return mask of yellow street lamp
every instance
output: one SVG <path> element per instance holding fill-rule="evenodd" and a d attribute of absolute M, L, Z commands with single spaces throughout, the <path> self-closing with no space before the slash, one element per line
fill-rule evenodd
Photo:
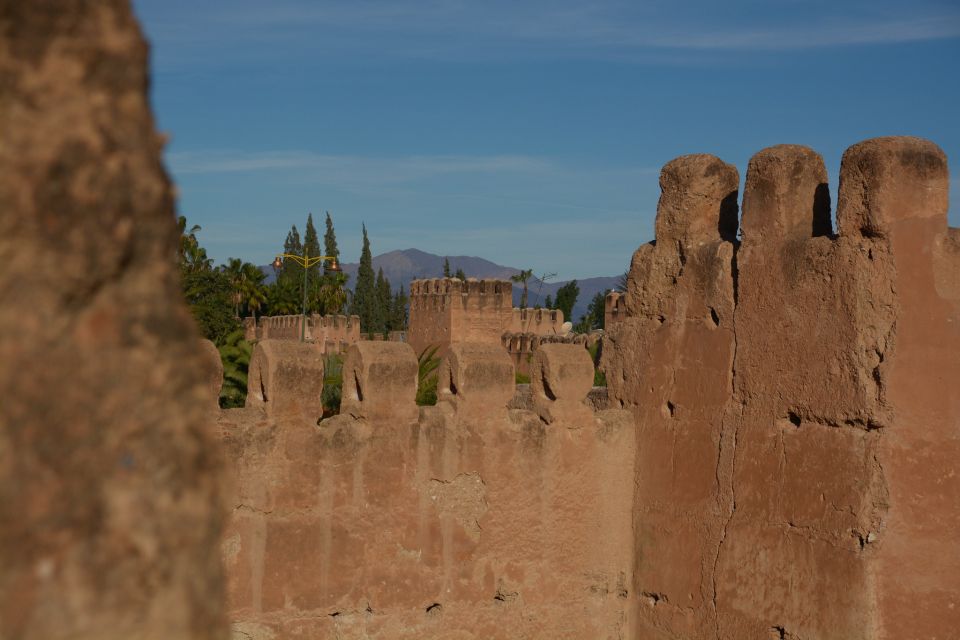
<path fill-rule="evenodd" d="M 304 271 L 303 288 L 303 298 L 301 332 L 301 342 L 305 341 L 306 312 L 307 300 L 307 274 L 310 267 L 322 262 L 330 261 L 329 265 L 324 264 L 324 270 L 331 272 L 341 272 L 342 270 L 338 264 L 336 256 L 323 256 L 309 257 L 306 248 L 302 257 L 294 254 L 278 254 L 272 264 L 275 269 L 281 269 L 284 259 L 289 259 L 302 266 Z"/>

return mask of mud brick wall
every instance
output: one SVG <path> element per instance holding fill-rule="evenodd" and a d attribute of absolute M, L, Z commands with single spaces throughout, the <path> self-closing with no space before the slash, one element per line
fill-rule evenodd
<path fill-rule="evenodd" d="M 716 157 L 682 157 L 663 168 L 656 241 L 635 254 L 625 300 L 626 318 L 610 330 L 603 357 L 613 404 L 634 411 L 638 433 L 634 592 L 651 596 L 637 608 L 636 637 L 731 638 L 950 638 L 959 624 L 960 475 L 960 395 L 955 392 L 960 366 L 960 290 L 958 286 L 958 231 L 946 225 L 948 174 L 945 156 L 934 144 L 913 137 L 870 140 L 848 149 L 842 160 L 836 234 L 832 229 L 826 170 L 820 157 L 807 147 L 781 146 L 760 151 L 748 164 L 740 240 L 735 239 L 737 172 Z"/>
<path fill-rule="evenodd" d="M 221 425 L 237 484 L 232 522 L 223 542 L 234 630 L 256 637 L 313 638 L 413 638 L 620 637 L 628 628 L 634 440 L 628 411 L 591 412 L 583 402 L 592 382 L 593 366 L 582 345 L 543 345 L 536 355 L 537 389 L 534 411 L 506 410 L 514 391 L 514 369 L 501 345 L 466 343 L 452 346 L 441 367 L 438 406 L 419 408 L 414 404 L 417 363 L 411 346 L 397 342 L 361 342 L 348 350 L 341 415 L 316 423 L 319 407 L 310 404 L 322 375 L 322 360 L 309 353 L 277 352 L 268 341 L 257 346 L 257 369 L 273 372 L 264 379 L 266 402 L 223 412 Z"/>

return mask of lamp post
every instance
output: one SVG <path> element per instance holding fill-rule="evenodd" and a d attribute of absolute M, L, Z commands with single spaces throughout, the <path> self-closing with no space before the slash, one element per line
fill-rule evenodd
<path fill-rule="evenodd" d="M 303 267 L 304 272 L 303 285 L 303 296 L 301 330 L 301 342 L 305 342 L 306 311 L 307 303 L 307 276 L 309 268 L 319 263 L 323 262 L 330 261 L 330 266 L 324 264 L 324 271 L 338 272 L 343 271 L 338 264 L 336 256 L 320 256 L 312 257 L 308 256 L 307 250 L 304 248 L 304 255 L 300 256 L 293 254 L 278 254 L 272 264 L 275 269 L 279 269 L 282 267 L 284 258 L 292 260 Z"/>

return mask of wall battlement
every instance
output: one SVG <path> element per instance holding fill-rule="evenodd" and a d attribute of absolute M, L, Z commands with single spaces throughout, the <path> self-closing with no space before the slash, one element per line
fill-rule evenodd
<path fill-rule="evenodd" d="M 614 325 L 622 321 L 626 314 L 626 301 L 623 293 L 614 291 L 611 291 L 606 294 L 604 302 L 605 312 L 605 321 L 604 326 L 609 329 Z"/>
<path fill-rule="evenodd" d="M 417 360 L 413 348 L 403 343 L 365 342 L 350 346 L 344 367 L 342 414 L 319 422 L 301 411 L 320 395 L 324 364 L 298 343 L 268 340 L 257 345 L 254 357 L 262 371 L 300 373 L 307 367 L 315 374 L 300 377 L 292 395 L 281 374 L 251 381 L 250 393 L 268 398 L 221 414 L 220 425 L 235 478 L 233 518 L 223 538 L 230 608 L 236 630 L 254 629 L 286 638 L 294 627 L 302 637 L 335 638 L 348 625 L 357 637 L 379 638 L 448 636 L 462 630 L 466 637 L 615 637 L 626 628 L 627 593 L 632 575 L 630 520 L 635 442 L 629 411 L 591 412 L 584 403 L 594 370 L 584 350 L 569 344 L 537 354 L 543 382 L 536 392 L 535 411 L 506 409 L 515 389 L 513 364 L 499 344 L 454 343 L 441 364 L 437 407 L 416 407 Z M 270 409 L 274 397 L 294 411 Z M 300 347 L 301 352 L 278 352 L 277 345 Z M 583 598 L 588 597 L 591 616 L 582 615 Z"/>
<path fill-rule="evenodd" d="M 335 315 L 322 316 L 318 314 L 311 314 L 307 319 L 305 335 L 306 340 L 320 345 L 324 353 L 344 353 L 349 345 L 361 341 L 359 316 Z M 244 319 L 245 340 L 252 341 L 271 339 L 300 340 L 303 315 L 285 315 L 283 316 L 262 316 L 257 319 L 250 317 Z"/>
<path fill-rule="evenodd" d="M 512 305 L 513 282 L 506 280 L 480 280 L 468 278 L 465 282 L 455 278 L 414 280 L 410 286 L 410 313 L 407 339 L 418 353 L 431 346 L 439 346 L 439 353 L 445 354 L 451 344 L 459 342 L 483 342 L 497 345 L 504 331 L 558 334 L 562 332 L 563 319 L 562 312 L 551 310 L 515 309 Z"/>
<path fill-rule="evenodd" d="M 960 521 L 960 397 L 954 388 L 960 373 L 960 230 L 947 228 L 947 159 L 935 144 L 916 138 L 882 138 L 863 142 L 845 151 L 840 172 L 836 234 L 832 229 L 827 173 L 822 158 L 810 148 L 784 144 L 759 152 L 749 161 L 737 242 L 737 170 L 714 156 L 684 156 L 663 167 L 655 240 L 635 252 L 619 321 L 608 329 L 603 359 L 611 403 L 633 410 L 640 432 L 635 503 L 636 554 L 643 556 L 633 590 L 654 593 L 689 608 L 681 619 L 668 607 L 639 607 L 633 637 L 762 638 L 773 629 L 782 637 L 863 639 L 951 636 L 960 621 L 953 594 L 960 593 L 960 529 L 946 523 Z"/>
<path fill-rule="evenodd" d="M 761 640 L 771 637 L 870 639 L 950 636 L 960 621 L 953 599 L 960 590 L 960 476 L 960 398 L 953 388 L 960 371 L 960 231 L 946 227 L 947 161 L 933 144 L 911 138 L 869 140 L 846 151 L 841 169 L 837 234 L 831 230 L 826 170 L 818 154 L 804 147 L 778 146 L 756 153 L 748 166 L 741 217 L 737 218 L 738 173 L 733 166 L 707 154 L 678 158 L 663 167 L 655 240 L 634 252 L 625 295 L 608 297 L 607 311 L 617 315 L 604 334 L 603 365 L 611 410 L 591 411 L 584 402 L 593 378 L 593 365 L 580 340 L 501 331 L 497 341 L 450 342 L 439 370 L 437 406 L 416 408 L 416 354 L 410 345 L 370 341 L 350 347 L 341 415 L 319 423 L 286 393 L 257 377 L 250 408 L 222 412 L 220 423 L 239 482 L 225 552 L 233 617 L 241 623 L 281 633 L 293 627 L 312 637 L 334 637 L 346 626 L 370 637 L 596 637 Z M 468 315 L 446 283 L 422 285 L 456 313 L 441 314 L 454 336 Z M 518 352 L 530 357 L 529 404 L 510 402 Z M 298 372 L 318 365 L 258 365 L 258 371 Z M 318 387 L 297 390 L 306 398 L 319 397 Z M 257 383 L 267 405 L 255 407 Z"/>
<path fill-rule="evenodd" d="M 576 344 L 586 349 L 595 339 L 588 335 L 582 334 L 572 334 L 559 335 L 513 332 L 505 332 L 501 337 L 501 343 L 513 362 L 517 372 L 528 376 L 530 372 L 533 353 L 543 344 Z"/>

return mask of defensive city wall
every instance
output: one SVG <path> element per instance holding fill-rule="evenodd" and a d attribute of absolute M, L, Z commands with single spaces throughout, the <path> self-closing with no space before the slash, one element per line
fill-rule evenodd
<path fill-rule="evenodd" d="M 823 160 L 807 147 L 779 146 L 760 151 L 748 164 L 740 214 L 737 170 L 713 155 L 684 156 L 663 167 L 654 241 L 639 248 L 633 258 L 619 321 L 611 324 L 602 350 L 610 410 L 594 411 L 586 404 L 593 367 L 582 345 L 542 344 L 532 355 L 530 408 L 507 409 L 515 395 L 513 362 L 498 340 L 446 345 L 436 407 L 415 406 L 416 351 L 407 343 L 358 341 L 347 349 L 340 415 L 319 422 L 324 346 L 266 338 L 257 344 L 249 370 L 248 407 L 220 412 L 215 401 L 223 373 L 214 348 L 201 347 L 181 293 L 175 261 L 174 199 L 146 95 L 148 51 L 128 3 L 9 3 L 0 14 L 0 102 L 6 126 L 0 128 L 0 291 L 0 358 L 0 636 L 22 640 L 217 639 L 236 638 L 595 638 L 713 640 L 921 640 L 956 638 L 960 620 L 960 230 L 947 228 L 948 166 L 938 146 L 918 138 L 880 138 L 854 145 L 843 155 L 834 217 Z"/>
<path fill-rule="evenodd" d="M 529 333 L 537 335 L 562 335 L 564 320 L 561 310 L 517 309 L 512 306 L 512 282 L 508 280 L 480 280 L 469 277 L 465 282 L 455 278 L 414 280 L 410 286 L 410 301 L 407 340 L 418 354 L 428 347 L 436 346 L 440 355 L 445 354 L 451 344 L 459 342 L 480 342 L 490 344 L 500 344 L 504 333 Z"/>
<path fill-rule="evenodd" d="M 757 153 L 748 166 L 742 216 L 738 216 L 737 170 L 711 155 L 683 156 L 663 168 L 655 241 L 637 250 L 603 350 L 611 410 L 592 411 L 587 404 L 593 365 L 581 344 L 540 344 L 531 363 L 532 409 L 510 411 L 515 365 L 500 344 L 453 342 L 441 366 L 439 403 L 418 409 L 414 404 L 416 359 L 411 345 L 361 342 L 348 350 L 341 416 L 316 423 L 322 362 L 307 344 L 262 342 L 254 357 L 249 408 L 224 412 L 219 422 L 238 484 L 224 549 L 232 614 L 239 630 L 290 637 L 644 638 L 831 638 L 859 639 L 948 637 L 960 622 L 960 481 L 956 472 L 960 449 L 960 232 L 946 226 L 947 167 L 942 151 L 919 138 L 892 138 L 861 142 L 844 155 L 835 233 L 823 160 L 805 146 L 778 146 Z M 504 291 L 493 286 L 490 308 L 502 308 Z"/>
<path fill-rule="evenodd" d="M 312 314 L 306 318 L 305 339 L 314 342 L 322 347 L 325 353 L 344 353 L 349 345 L 358 342 L 361 338 L 359 316 L 334 315 L 324 316 Z M 244 320 L 245 339 L 251 342 L 268 339 L 300 339 L 303 315 L 288 315 L 286 316 L 263 316 L 257 319 L 251 317 Z"/>

